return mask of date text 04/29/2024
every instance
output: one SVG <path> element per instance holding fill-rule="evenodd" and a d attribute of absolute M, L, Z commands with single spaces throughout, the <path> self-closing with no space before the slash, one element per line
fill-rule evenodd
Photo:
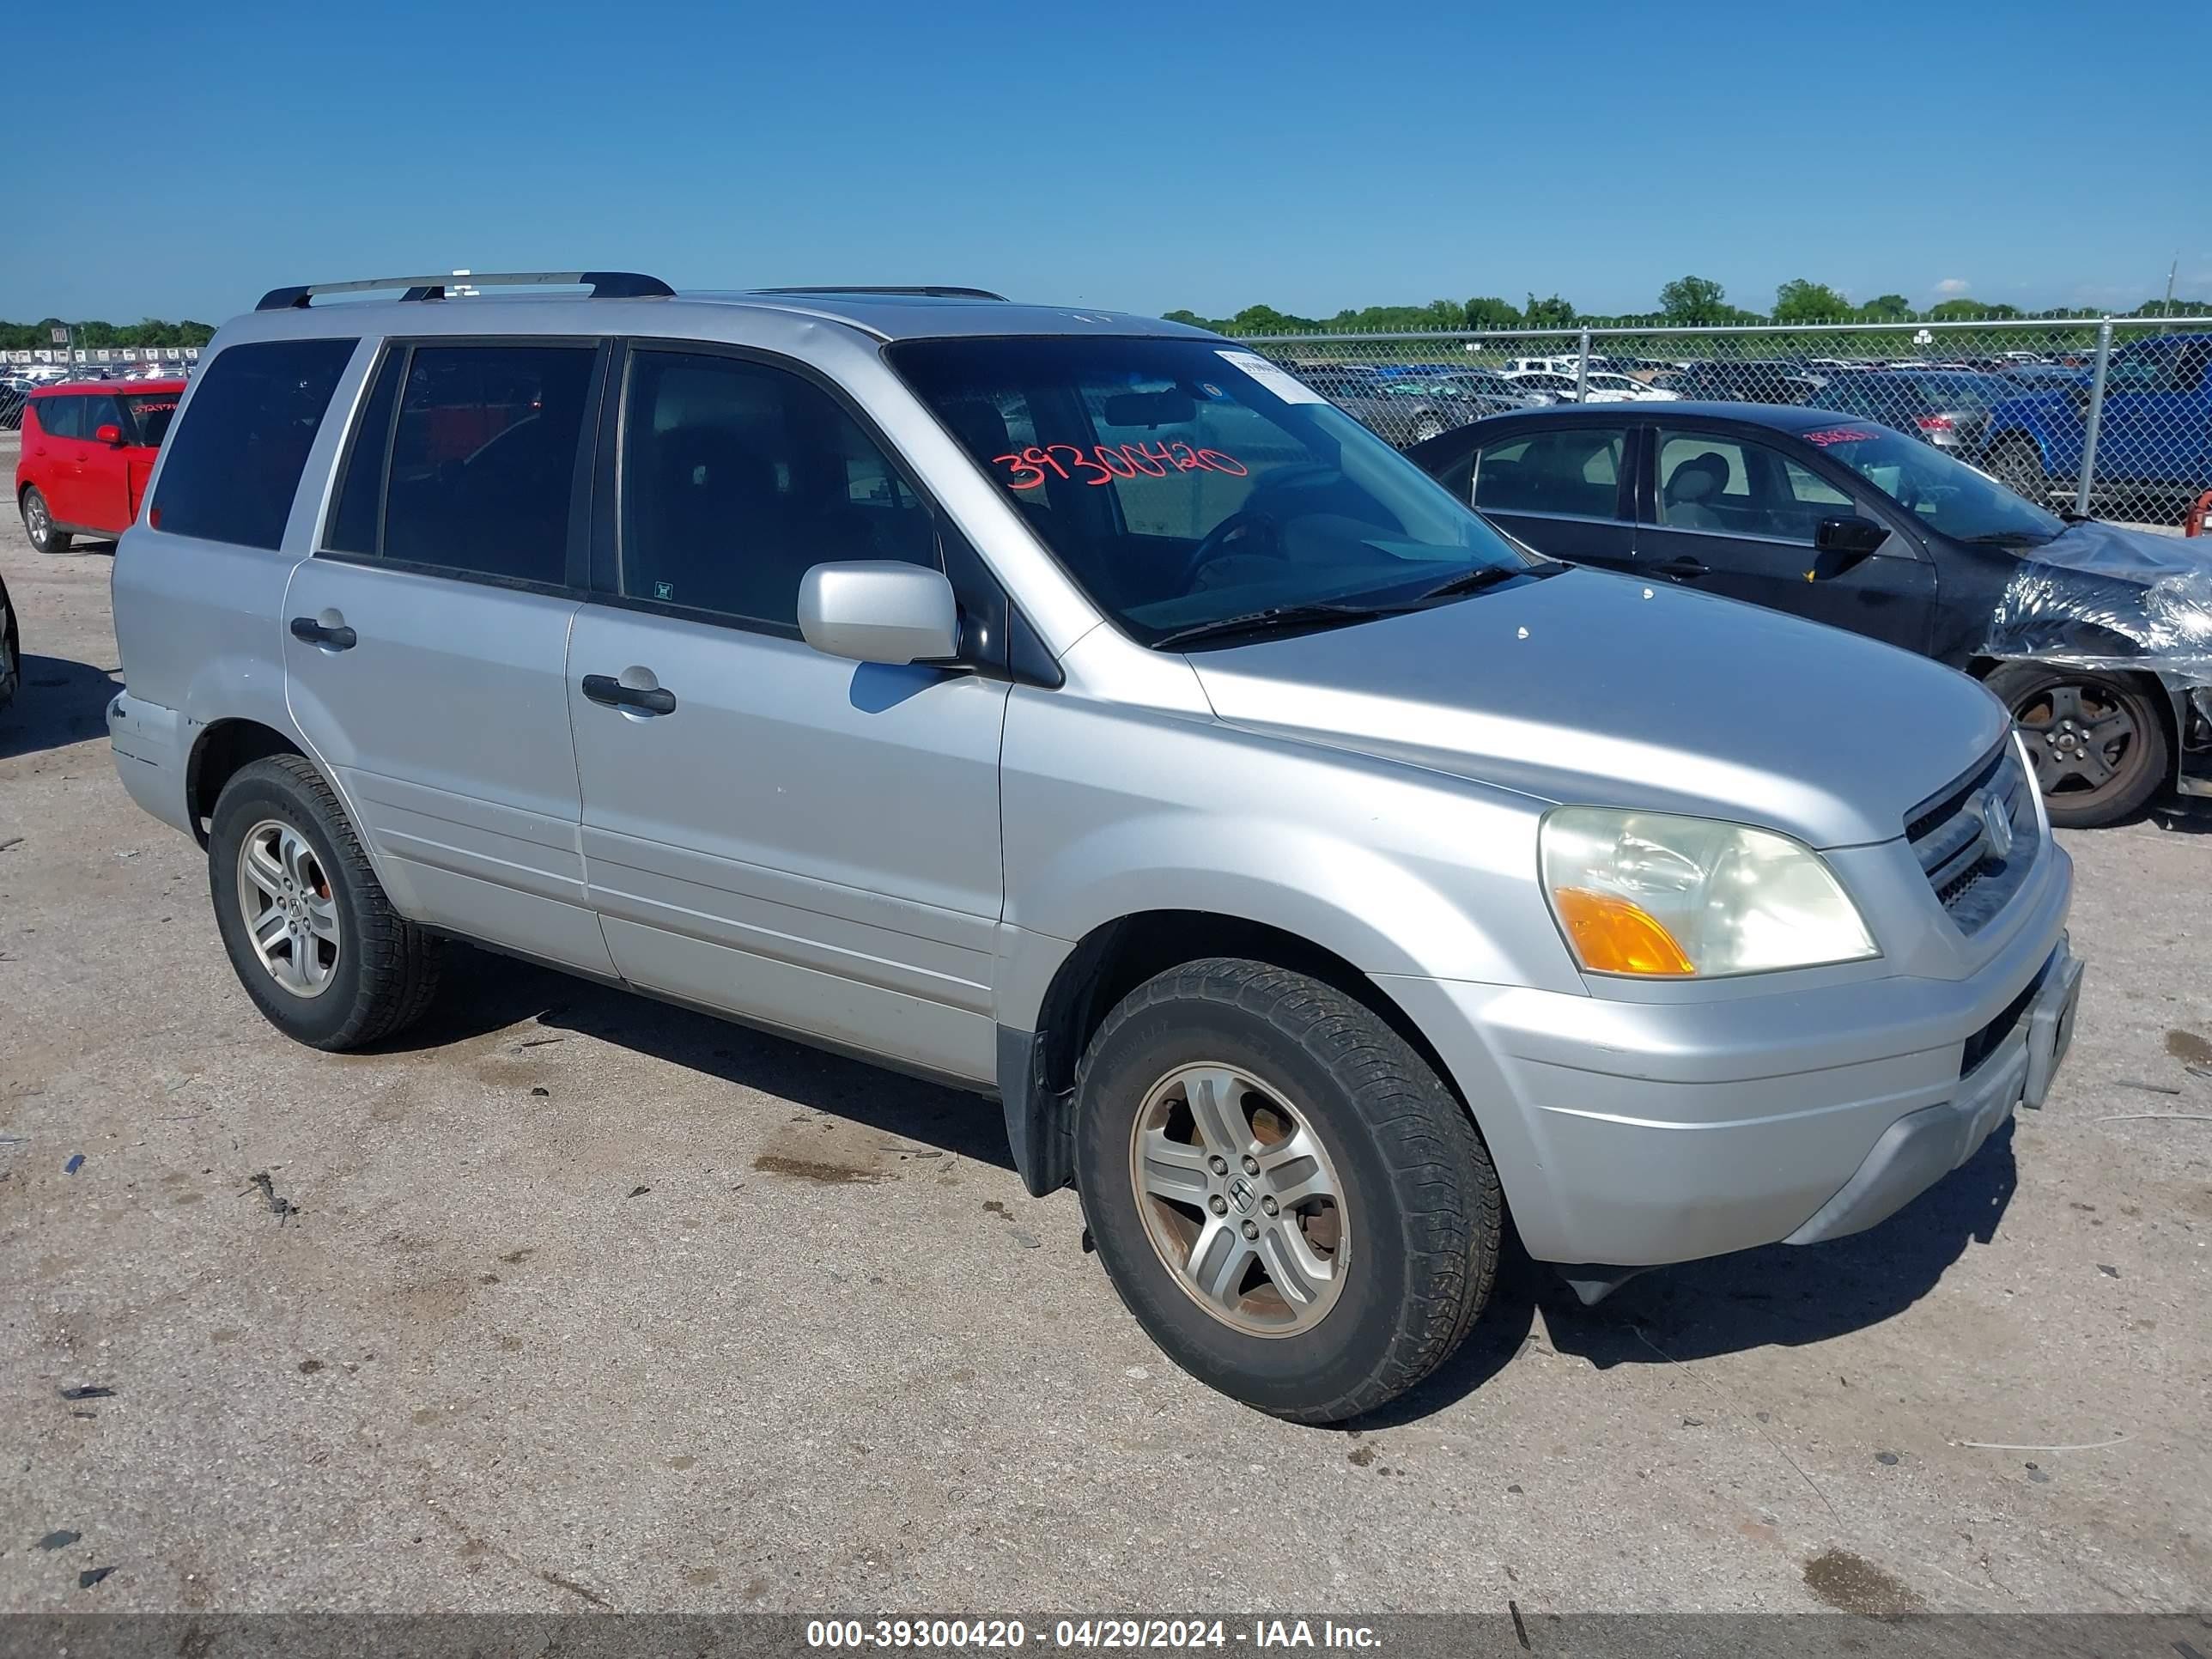
<path fill-rule="evenodd" d="M 910 1649 L 995 1650 L 1036 1645 L 1061 1650 L 1164 1650 L 1210 1648 L 1367 1650 L 1379 1645 L 1378 1635 L 1368 1626 L 1301 1620 L 1257 1620 L 1248 1627 L 1220 1620 L 1156 1620 L 1096 1618 L 1060 1620 L 1032 1629 L 1021 1620 L 959 1619 L 836 1620 L 809 1621 L 805 1633 L 808 1648 L 824 1650 Z"/>

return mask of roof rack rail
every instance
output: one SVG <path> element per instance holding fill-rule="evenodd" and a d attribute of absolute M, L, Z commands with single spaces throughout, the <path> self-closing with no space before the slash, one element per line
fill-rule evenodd
<path fill-rule="evenodd" d="M 1004 295 L 977 288 L 942 285 L 800 285 L 759 289 L 751 291 L 763 295 L 872 295 L 977 299 L 1007 303 Z"/>
<path fill-rule="evenodd" d="M 453 272 L 374 278 L 356 281 L 282 287 L 268 291 L 256 306 L 257 312 L 307 307 L 313 296 L 402 289 L 403 301 L 446 299 L 449 287 L 519 286 L 589 286 L 592 298 L 672 298 L 675 291 L 661 279 L 635 272 L 596 271 L 479 273 Z"/>

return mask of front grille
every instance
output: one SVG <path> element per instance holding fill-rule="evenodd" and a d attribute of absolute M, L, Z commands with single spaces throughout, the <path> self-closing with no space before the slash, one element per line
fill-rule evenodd
<path fill-rule="evenodd" d="M 1905 835 L 1940 903 L 1963 933 L 1972 934 L 1997 915 L 2017 890 L 2039 852 L 2039 835 L 2033 784 L 2009 738 L 1966 776 L 1908 815 Z M 2011 832 L 2011 845 L 2001 856 L 1991 838 L 1990 810 Z"/>

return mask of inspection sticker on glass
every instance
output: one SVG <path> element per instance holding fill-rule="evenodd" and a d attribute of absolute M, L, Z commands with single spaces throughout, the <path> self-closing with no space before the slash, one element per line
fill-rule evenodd
<path fill-rule="evenodd" d="M 1216 355 L 1269 389 L 1285 402 L 1297 404 L 1326 404 L 1328 400 L 1279 367 L 1255 353 L 1239 349 L 1221 349 Z"/>

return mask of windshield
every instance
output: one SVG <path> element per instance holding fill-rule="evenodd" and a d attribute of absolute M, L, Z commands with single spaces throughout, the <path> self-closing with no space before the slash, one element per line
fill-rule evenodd
<path fill-rule="evenodd" d="M 137 424 L 139 442 L 147 447 L 157 447 L 162 442 L 177 408 L 180 393 L 165 393 L 126 395 L 121 400 Z"/>
<path fill-rule="evenodd" d="M 1838 460 L 1938 532 L 1960 541 L 2035 546 L 2057 537 L 2066 526 L 2057 517 L 1934 447 L 1882 427 L 1866 425 L 1808 430 L 1803 437 Z"/>
<path fill-rule="evenodd" d="M 1148 646 L 1203 624 L 1327 602 L 1346 607 L 1338 620 L 1357 620 L 1358 605 L 1404 604 L 1468 570 L 1490 566 L 1522 574 L 1535 565 L 1385 442 L 1287 373 L 1249 351 L 1202 339 L 1046 337 L 922 340 L 890 347 L 889 360 L 1008 498 L 1078 585 L 1128 635 Z"/>

